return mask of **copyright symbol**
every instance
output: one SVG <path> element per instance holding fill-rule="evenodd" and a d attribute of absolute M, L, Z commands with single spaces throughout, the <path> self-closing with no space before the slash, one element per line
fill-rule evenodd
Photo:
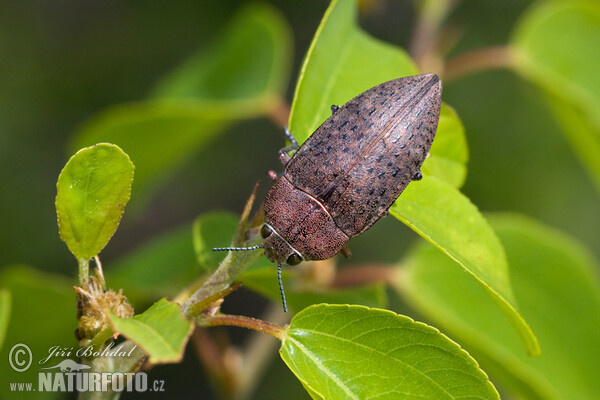
<path fill-rule="evenodd" d="M 32 353 L 30 349 L 27 345 L 22 343 L 18 343 L 13 346 L 10 350 L 9 355 L 9 364 L 15 371 L 20 372 L 24 372 L 31 366 L 32 362 Z"/>

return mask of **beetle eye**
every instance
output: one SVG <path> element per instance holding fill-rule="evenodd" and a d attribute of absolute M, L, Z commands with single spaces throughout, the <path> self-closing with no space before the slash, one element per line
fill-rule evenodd
<path fill-rule="evenodd" d="M 302 262 L 302 258 L 299 254 L 295 253 L 293 253 L 287 258 L 286 263 L 289 265 L 293 266 L 297 265 Z"/>
<path fill-rule="evenodd" d="M 260 232 L 262 238 L 264 239 L 271 235 L 272 231 L 272 229 L 266 225 L 263 225 Z"/>

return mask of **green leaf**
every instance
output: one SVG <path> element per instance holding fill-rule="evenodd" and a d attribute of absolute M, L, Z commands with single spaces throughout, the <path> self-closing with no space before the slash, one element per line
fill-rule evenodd
<path fill-rule="evenodd" d="M 300 312 L 292 320 L 280 350 L 281 357 L 315 399 L 362 399 L 367 398 L 390 399 L 455 399 L 462 398 L 499 399 L 498 393 L 474 360 L 456 344 L 434 328 L 386 310 L 372 309 L 360 306 L 335 306 L 322 304 L 310 307 Z"/>
<path fill-rule="evenodd" d="M 291 52 L 291 31 L 284 17 L 274 8 L 263 2 L 244 6 L 232 20 L 219 39 L 208 48 L 196 54 L 159 82 L 154 92 L 157 97 L 163 98 L 213 102 L 226 101 L 249 102 L 266 109 L 272 109 L 286 88 Z"/>
<path fill-rule="evenodd" d="M 150 357 L 149 361 L 154 364 L 159 363 L 171 363 L 181 361 L 187 340 L 193 329 L 192 323 L 184 319 L 178 304 L 172 303 L 165 299 L 161 299 L 143 313 L 136 315 L 130 319 L 121 319 L 114 315 L 109 315 L 115 330 L 122 334 L 139 345 Z"/>
<path fill-rule="evenodd" d="M 363 32 L 356 24 L 357 0 L 340 1 L 333 0 L 323 18 L 304 61 L 296 88 L 289 121 L 289 128 L 301 144 L 326 119 L 331 115 L 330 105 L 342 105 L 360 93 L 380 83 L 404 76 L 417 74 L 417 70 L 407 54 L 401 49 L 375 39 Z"/>
<path fill-rule="evenodd" d="M 288 307 L 293 310 L 300 310 L 314 304 L 324 302 L 332 304 L 357 304 L 372 307 L 387 307 L 387 297 L 384 284 L 380 284 L 339 289 L 323 289 L 319 290 L 299 287 L 290 282 L 297 274 L 291 271 L 283 271 L 282 275 Z M 282 301 L 278 283 L 276 266 L 270 264 L 262 267 L 257 266 L 242 273 L 240 279 L 246 287 L 251 289 L 276 302 Z"/>
<path fill-rule="evenodd" d="M 600 64 L 600 54 L 597 50 L 600 46 L 600 6 L 598 2 L 584 1 L 552 1 L 537 4 L 521 19 L 513 36 L 513 45 L 517 52 L 515 59 L 515 67 L 517 71 L 549 93 L 554 110 L 558 110 L 558 119 L 572 144 L 588 167 L 600 188 L 600 114 L 600 76 L 597 69 Z"/>
<path fill-rule="evenodd" d="M 12 299 L 10 291 L 4 289 L 0 289 L 0 350 L 2 349 L 4 341 L 8 327 L 10 317 L 11 307 L 11 303 Z"/>
<path fill-rule="evenodd" d="M 432 177 L 424 177 L 422 181 L 411 183 L 390 209 L 391 214 L 406 224 L 460 265 L 483 285 L 511 322 L 521 337 L 528 352 L 532 354 L 538 354 L 540 350 L 536 337 L 518 312 L 510 284 L 507 263 L 502 245 L 487 222 L 474 205 L 456 189 L 444 182 Z"/>
<path fill-rule="evenodd" d="M 76 350 L 78 345 L 73 333 L 77 327 L 75 308 L 75 293 L 73 289 L 73 281 L 60 275 L 45 273 L 24 265 L 11 265 L 3 268 L 0 272 L 0 281 L 3 288 L 11 294 L 12 302 L 4 344 L 0 351 L 2 378 L 3 383 L 0 387 L 0 399 L 20 399 L 24 397 L 22 392 L 10 392 L 9 382 L 37 382 L 39 368 L 56 365 L 66 357 L 55 356 L 40 365 L 41 361 L 49 356 L 52 348 L 56 346 L 68 349 L 72 348 Z M 20 343 L 26 345 L 30 348 L 32 356 L 31 366 L 25 372 L 16 372 L 8 363 L 11 348 Z M 64 398 L 64 393 L 56 392 L 37 392 L 35 397 L 41 399 L 51 399 Z M 76 360 L 76 355 L 72 354 L 68 358 Z M 22 357 L 21 361 L 28 360 Z"/>
<path fill-rule="evenodd" d="M 227 251 L 215 252 L 211 248 L 220 247 L 226 247 L 230 246 L 239 222 L 239 217 L 231 213 L 217 212 L 200 215 L 194 222 L 193 229 L 193 244 L 195 253 L 199 264 L 205 272 L 214 271 L 227 255 Z"/>
<path fill-rule="evenodd" d="M 524 398 L 539 399 L 594 399 L 600 390 L 597 372 L 600 367 L 600 285 L 597 274 L 598 265 L 588 250 L 566 235 L 531 219 L 519 215 L 499 214 L 489 218 L 505 248 L 510 266 L 511 280 L 521 312 L 537 333 L 543 351 L 540 357 L 529 357 L 523 352 L 518 338 L 483 288 L 467 275 L 452 266 L 449 260 L 431 246 L 419 246 L 405 264 L 406 268 L 402 283 L 408 299 L 424 313 L 466 344 L 490 373 Z"/>
<path fill-rule="evenodd" d="M 77 148 L 102 141 L 119 144 L 136 162 L 136 188 L 145 189 L 160 178 L 164 178 L 186 162 L 190 157 L 233 123 L 238 121 L 263 115 L 279 107 L 279 100 L 285 90 L 291 52 L 291 36 L 288 25 L 276 11 L 266 5 L 253 5 L 244 8 L 233 20 L 220 40 L 208 49 L 201 52 L 164 79 L 159 85 L 154 99 L 110 108 L 93 118 L 78 131 L 72 141 L 71 148 Z"/>
<path fill-rule="evenodd" d="M 58 179 L 57 186 L 56 207 L 60 237 L 67 245 L 69 249 L 78 260 L 89 260 L 100 252 L 106 245 L 115 232 L 122 217 L 125 206 L 130 198 L 134 167 L 129 158 L 119 147 L 111 144 L 99 144 L 94 146 L 80 150 L 67 162 Z"/>
<path fill-rule="evenodd" d="M 201 272 L 197 264 L 192 245 L 192 230 L 190 225 L 186 225 L 167 232 L 145 243 L 110 265 L 110 271 L 107 275 L 107 280 L 110 287 L 119 288 L 124 288 L 128 298 L 134 304 L 139 301 L 148 301 L 164 296 L 174 296 L 184 287 L 198 278 Z"/>
<path fill-rule="evenodd" d="M 422 167 L 422 171 L 424 175 L 434 176 L 448 183 L 457 188 L 461 187 L 464 183 L 467 173 L 468 150 L 464 128 L 461 121 L 455 111 L 448 105 L 442 104 L 439 122 L 437 132 L 430 151 L 430 156 L 425 161 Z"/>

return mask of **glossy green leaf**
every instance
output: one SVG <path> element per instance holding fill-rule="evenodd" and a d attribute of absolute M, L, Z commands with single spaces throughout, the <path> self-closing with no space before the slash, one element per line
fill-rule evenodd
<path fill-rule="evenodd" d="M 291 45 L 289 27 L 277 12 L 265 5 L 253 5 L 244 8 L 233 20 L 220 40 L 169 75 L 159 85 L 154 99 L 130 104 L 115 106 L 101 113 L 82 127 L 72 141 L 71 149 L 103 141 L 119 144 L 136 163 L 136 188 L 147 188 L 150 183 L 166 176 L 182 165 L 197 151 L 234 122 L 263 115 L 279 105 L 278 101 L 285 89 Z"/>
<path fill-rule="evenodd" d="M 138 301 L 148 301 L 164 296 L 174 296 L 186 286 L 198 278 L 202 272 L 197 264 L 192 245 L 192 229 L 190 225 L 186 225 L 165 233 L 141 245 L 115 262 L 105 266 L 108 286 L 118 289 L 123 288 L 128 297 L 134 304 Z"/>
<path fill-rule="evenodd" d="M 226 251 L 216 252 L 212 251 L 213 248 L 230 246 L 238 225 L 239 217 L 232 213 L 218 212 L 200 215 L 194 222 L 193 229 L 193 243 L 194 249 L 198 262 L 203 270 L 206 272 L 215 270 L 228 253 Z"/>
<path fill-rule="evenodd" d="M 587 250 L 567 235 L 525 217 L 507 214 L 500 214 L 489 218 L 505 248 L 510 266 L 511 279 L 520 310 L 537 334 L 542 350 L 541 357 L 528 357 L 523 351 L 519 339 L 481 285 L 458 269 L 452 268 L 451 261 L 431 246 L 419 246 L 405 264 L 406 268 L 401 284 L 408 298 L 417 308 L 446 329 L 465 344 L 493 377 L 525 398 L 538 399 L 589 399 L 597 397 L 600 387 L 597 375 L 600 365 L 600 285 L 597 274 L 598 265 Z"/>
<path fill-rule="evenodd" d="M 510 284 L 507 262 L 502 245 L 485 219 L 470 201 L 456 189 L 444 182 L 433 177 L 424 177 L 422 181 L 411 183 L 390 209 L 391 214 L 406 224 L 460 265 L 483 285 L 511 322 L 521 337 L 528 352 L 535 354 L 539 353 L 539 346 L 535 336 L 526 322 L 518 312 Z"/>
<path fill-rule="evenodd" d="M 422 167 L 422 171 L 424 175 L 434 176 L 458 188 L 462 186 L 466 178 L 467 172 L 468 150 L 464 128 L 461 121 L 456 113 L 454 109 L 445 104 L 442 104 L 438 128 L 437 132 L 430 151 L 430 156 L 425 161 Z"/>
<path fill-rule="evenodd" d="M 150 356 L 149 361 L 154 364 L 159 363 L 169 363 L 181 361 L 187 340 L 193 329 L 192 323 L 184 319 L 179 305 L 170 302 L 165 299 L 161 299 L 144 312 L 129 319 L 121 319 L 113 315 L 109 315 L 114 329 L 139 345 Z"/>
<path fill-rule="evenodd" d="M 515 67 L 523 76 L 537 84 L 550 94 L 554 110 L 558 110 L 558 119 L 572 144 L 588 167 L 600 188 L 600 105 L 600 75 L 598 71 L 600 60 L 600 4 L 595 1 L 553 1 L 537 4 L 521 19 L 513 36 L 513 44 L 517 52 L 515 59 Z"/>
<path fill-rule="evenodd" d="M 154 94 L 159 98 L 178 99 L 187 99 L 201 102 L 238 101 L 248 101 L 252 103 L 261 104 L 264 109 L 272 108 L 286 88 L 291 52 L 291 31 L 284 18 L 275 8 L 263 3 L 255 3 L 243 7 L 232 20 L 219 39 L 208 48 L 196 54 L 159 82 Z"/>
<path fill-rule="evenodd" d="M 332 304 L 355 304 L 383 308 L 387 306 L 387 295 L 383 284 L 324 290 L 318 290 L 307 288 L 301 288 L 294 284 L 294 278 L 298 275 L 291 271 L 283 270 L 282 276 L 288 308 L 292 310 L 300 310 L 314 304 L 325 302 Z M 278 283 L 277 272 L 277 267 L 270 263 L 265 266 L 246 270 L 240 277 L 245 287 L 249 288 L 261 294 L 275 302 L 281 302 L 281 296 Z"/>
<path fill-rule="evenodd" d="M 499 399 L 498 394 L 486 375 L 468 353 L 434 328 L 386 310 L 372 309 L 360 306 L 326 305 L 310 306 L 297 314 L 292 320 L 280 350 L 281 356 L 288 366 L 297 376 L 314 399 L 363 399 L 367 398 L 388 399 Z"/>
<path fill-rule="evenodd" d="M 67 357 L 77 362 L 77 356 L 73 354 L 68 357 L 55 356 L 40 364 L 40 362 L 49 356 L 53 347 L 57 346 L 68 349 L 72 348 L 76 350 L 78 347 L 74 332 L 77 327 L 75 293 L 73 289 L 73 280 L 54 274 L 45 273 L 24 265 L 5 266 L 0 273 L 0 286 L 11 293 L 12 302 L 4 344 L 0 350 L 0 357 L 3 361 L 0 369 L 3 383 L 0 387 L 0 399 L 24 399 L 23 392 L 11 392 L 8 382 L 34 382 L 34 388 L 38 380 L 39 368 L 55 365 Z M 11 348 L 20 343 L 28 346 L 32 355 L 30 368 L 23 372 L 18 372 L 11 368 L 8 361 Z M 56 392 L 36 392 L 35 399 L 53 399 L 64 398 L 64 393 Z M 23 352 L 23 357 L 16 361 L 24 361 L 29 360 Z"/>
<path fill-rule="evenodd" d="M 8 327 L 10 317 L 11 307 L 11 303 L 12 299 L 10 291 L 6 289 L 0 289 L 0 350 L 2 349 L 4 341 Z"/>
<path fill-rule="evenodd" d="M 67 162 L 58 179 L 57 186 L 56 207 L 60 237 L 67 245 L 69 249 L 78 260 L 88 260 L 98 254 L 106 245 L 116 230 L 123 214 L 125 206 L 130 198 L 134 167 L 128 156 L 117 146 L 110 144 L 99 144 L 94 146 L 80 150 Z"/>
<path fill-rule="evenodd" d="M 417 74 L 417 69 L 403 50 L 369 36 L 358 27 L 356 20 L 357 0 L 338 1 L 333 0 L 323 18 L 305 58 L 296 87 L 289 123 L 290 130 L 301 144 L 331 113 L 330 106 L 343 104 L 360 93 L 380 83 L 404 76 Z"/>

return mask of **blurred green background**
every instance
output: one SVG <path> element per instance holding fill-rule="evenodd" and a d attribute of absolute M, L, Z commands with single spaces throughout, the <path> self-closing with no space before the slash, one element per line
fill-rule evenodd
<path fill-rule="evenodd" d="M 0 268 L 12 264 L 26 264 L 45 271 L 61 273 L 76 282 L 76 262 L 58 237 L 54 204 L 56 178 L 71 154 L 68 147 L 71 136 L 84 122 L 109 105 L 146 99 L 155 83 L 192 54 L 213 42 L 245 1 L 91 1 L 87 0 L 27 1 L 4 0 L 0 2 L 0 204 Z M 443 100 L 456 109 L 466 128 L 470 155 L 468 177 L 463 192 L 483 211 L 514 211 L 527 214 L 576 237 L 600 258 L 600 213 L 597 190 L 543 100 L 537 87 L 506 70 L 486 71 L 444 83 Z M 147 200 L 136 202 L 135 190 L 118 232 L 102 254 L 109 287 L 111 262 L 168 229 L 187 225 L 200 213 L 222 209 L 239 213 L 256 180 L 262 180 L 261 197 L 268 187 L 266 171 L 281 169 L 276 153 L 283 143 L 280 127 L 264 117 L 234 124 L 153 189 Z M 463 34 L 452 54 L 507 43 L 516 20 L 532 2 L 523 0 L 462 1 L 448 18 Z M 413 1 L 370 1 L 371 6 L 361 17 L 360 23 L 370 34 L 406 49 L 415 23 Z M 308 0 L 299 2 L 270 1 L 287 18 L 293 33 L 293 59 L 286 99 L 290 103 L 302 59 L 329 1 Z M 375 225 L 368 233 L 350 242 L 354 257 L 348 262 L 397 260 L 400 247 L 405 249 L 418 236 L 390 217 Z M 198 363 L 188 351 L 184 364 L 155 368 L 155 372 L 183 396 L 198 398 Z M 255 398 L 279 398 L 282 385 L 301 387 L 287 369 L 275 364 Z M 237 311 L 257 315 L 263 303 L 257 298 L 242 309 L 244 292 L 231 296 L 238 304 Z M 307 398 L 302 390 L 289 390 L 300 397 Z"/>

